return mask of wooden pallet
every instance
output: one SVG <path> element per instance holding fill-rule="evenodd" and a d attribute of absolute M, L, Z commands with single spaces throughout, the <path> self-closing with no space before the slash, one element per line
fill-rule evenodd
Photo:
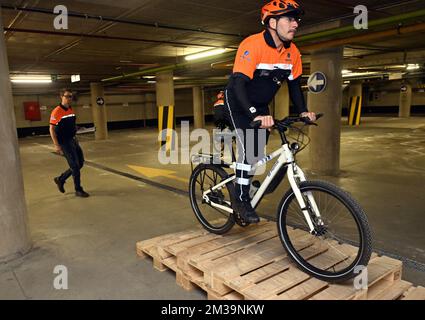
<path fill-rule="evenodd" d="M 209 233 L 201 229 L 192 230 L 158 237 L 137 243 L 137 252 L 140 257 L 151 257 L 155 268 L 160 271 L 170 269 L 176 272 L 176 283 L 188 291 L 198 286 L 207 293 L 209 299 L 230 300 L 302 300 L 306 299 L 317 300 L 349 300 L 353 299 L 372 300 L 418 299 L 425 300 L 425 287 L 413 288 L 411 283 L 401 280 L 402 262 L 388 257 L 373 255 L 368 267 L 368 289 L 356 290 L 352 281 L 339 284 L 333 284 L 313 278 L 300 270 L 291 260 L 283 248 L 276 231 L 275 222 L 261 222 L 260 224 L 246 228 L 235 227 L 228 234 L 221 236 Z M 356 250 L 349 245 L 334 243 L 329 247 L 319 246 L 311 235 L 301 230 L 291 230 L 291 239 L 296 239 L 296 247 L 303 252 L 305 257 L 324 268 L 330 268 L 345 263 Z"/>
<path fill-rule="evenodd" d="M 425 288 L 420 286 L 418 287 L 412 287 L 402 295 L 401 300 L 425 300 Z"/>

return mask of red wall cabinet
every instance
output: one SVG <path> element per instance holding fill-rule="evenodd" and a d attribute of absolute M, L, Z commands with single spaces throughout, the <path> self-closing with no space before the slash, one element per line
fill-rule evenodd
<path fill-rule="evenodd" d="M 26 120 L 35 121 L 41 121 L 41 115 L 40 106 L 38 102 L 24 102 L 24 106 L 25 118 Z"/>

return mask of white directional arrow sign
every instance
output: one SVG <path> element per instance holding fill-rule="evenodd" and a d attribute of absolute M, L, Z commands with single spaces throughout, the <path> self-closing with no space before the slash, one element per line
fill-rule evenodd
<path fill-rule="evenodd" d="M 327 81 L 326 76 L 321 72 L 315 72 L 309 77 L 308 82 L 308 87 L 310 92 L 315 93 L 319 93 L 324 91 L 326 87 Z"/>

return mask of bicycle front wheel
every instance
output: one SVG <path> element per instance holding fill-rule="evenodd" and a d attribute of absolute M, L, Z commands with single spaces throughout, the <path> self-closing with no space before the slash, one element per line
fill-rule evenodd
<path fill-rule="evenodd" d="M 191 205 L 197 219 L 205 229 L 212 233 L 219 234 L 223 234 L 229 231 L 235 223 L 234 216 L 229 210 L 232 210 L 232 203 L 234 191 L 234 185 L 232 181 L 225 184 L 219 189 L 207 193 L 208 201 L 204 198 L 204 193 L 228 178 L 229 177 L 225 170 L 216 165 L 206 164 L 200 164 L 192 173 L 189 184 L 189 190 Z M 221 207 L 214 207 L 212 203 L 219 205 Z"/>
<path fill-rule="evenodd" d="M 310 228 L 293 191 L 289 190 L 282 200 L 278 212 L 278 232 L 283 245 L 290 256 L 303 271 L 319 279 L 330 282 L 337 282 L 350 279 L 359 273 L 360 268 L 355 268 L 362 266 L 366 267 L 370 259 L 372 251 L 372 237 L 367 218 L 359 204 L 347 193 L 338 187 L 330 183 L 322 181 L 309 181 L 300 183 L 300 190 L 305 202 L 314 227 L 314 232 L 310 234 Z"/>

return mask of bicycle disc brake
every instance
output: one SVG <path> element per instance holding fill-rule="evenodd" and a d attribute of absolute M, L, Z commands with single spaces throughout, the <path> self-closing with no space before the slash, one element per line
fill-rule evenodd
<path fill-rule="evenodd" d="M 313 223 L 314 229 L 312 233 L 313 235 L 318 236 L 324 236 L 328 233 L 328 228 L 325 226 L 323 222 L 314 212 L 313 206 L 312 206 L 308 197 L 305 197 L 305 201 L 307 205 L 307 209 L 310 217 Z"/>

